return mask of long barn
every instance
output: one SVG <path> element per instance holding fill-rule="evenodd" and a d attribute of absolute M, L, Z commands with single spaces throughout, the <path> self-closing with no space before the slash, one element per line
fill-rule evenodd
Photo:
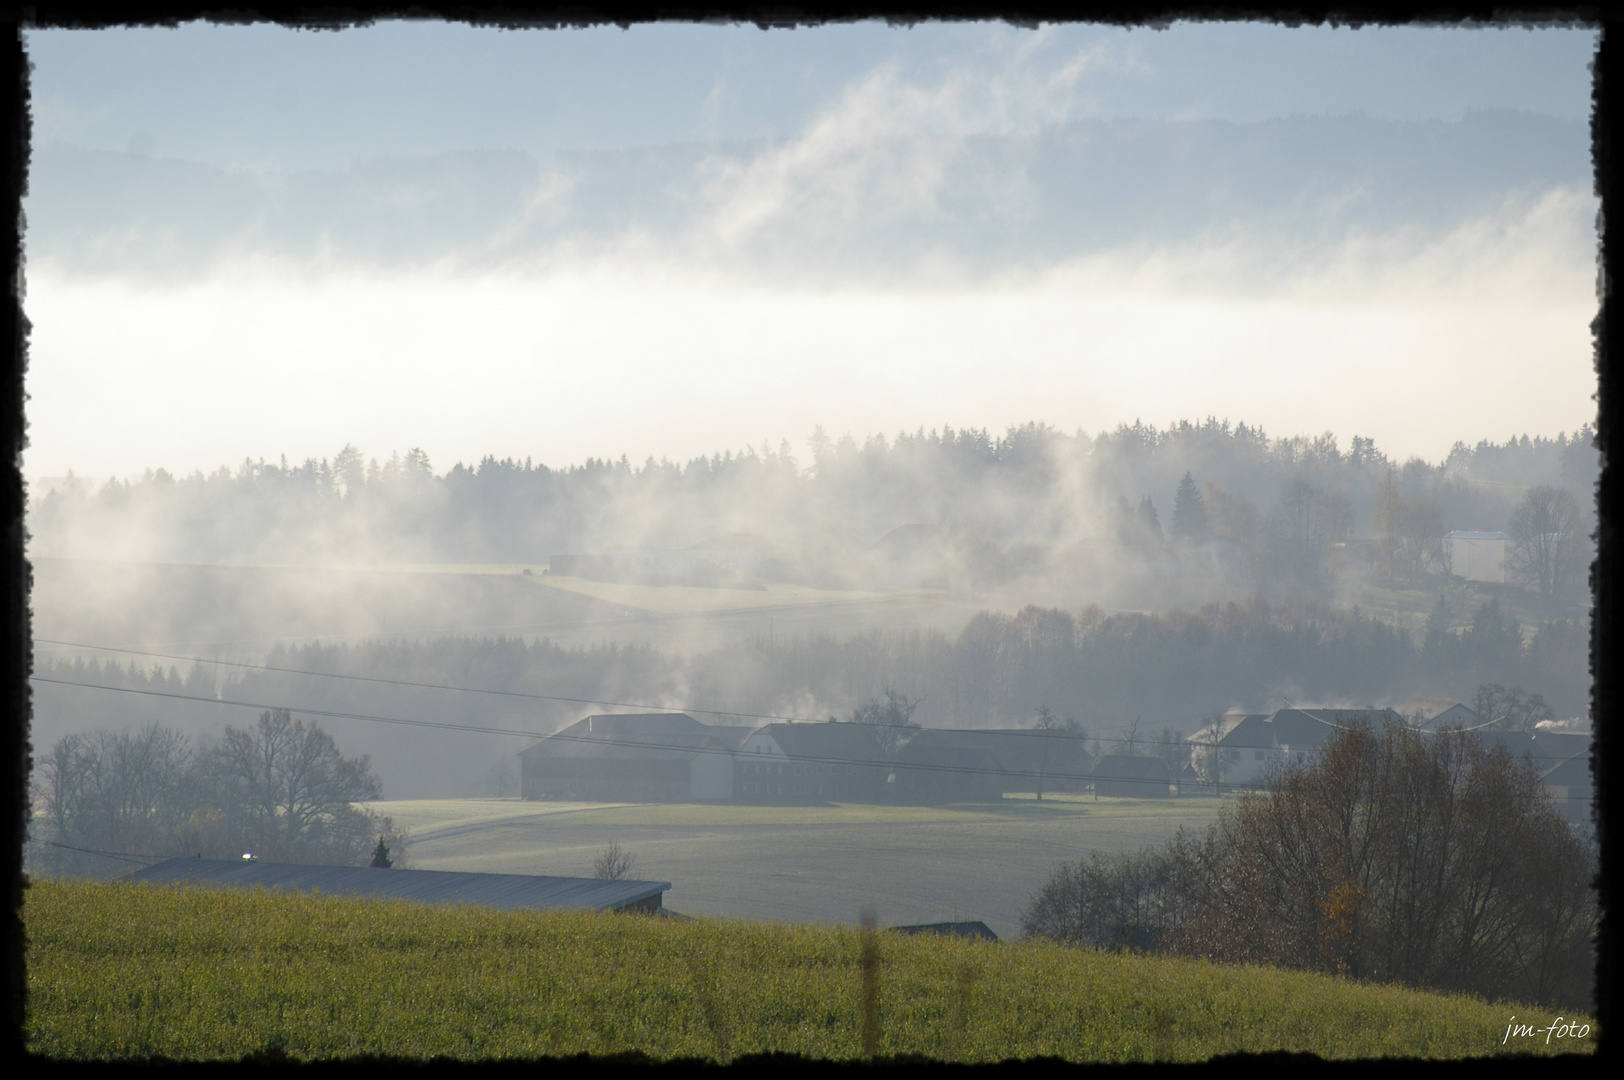
<path fill-rule="evenodd" d="M 703 724 L 683 713 L 591 715 L 521 752 L 521 795 L 527 799 L 560 799 L 617 802 L 675 802 L 725 800 L 734 796 L 733 753 L 750 733 L 751 728 Z"/>
<path fill-rule="evenodd" d="M 161 884 L 177 884 L 252 889 L 258 888 L 407 900 L 430 904 L 464 904 L 506 909 L 549 909 L 570 908 L 657 913 L 663 911 L 663 894 L 672 887 L 669 882 L 393 869 L 186 858 L 173 858 L 130 874 L 125 880 Z"/>

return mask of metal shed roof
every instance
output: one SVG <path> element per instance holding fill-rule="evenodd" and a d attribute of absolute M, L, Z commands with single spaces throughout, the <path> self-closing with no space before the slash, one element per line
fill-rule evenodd
<path fill-rule="evenodd" d="M 434 904 L 469 904 L 505 909 L 587 908 L 601 910 L 617 910 L 660 898 L 672 886 L 665 882 L 396 869 L 183 858 L 173 858 L 127 875 L 127 880 L 167 884 L 185 883 L 244 888 L 265 888 L 401 899 Z"/>
<path fill-rule="evenodd" d="M 911 935 L 930 934 L 996 941 L 999 940 L 996 934 L 981 921 L 965 921 L 907 925 L 889 927 L 892 931 Z"/>

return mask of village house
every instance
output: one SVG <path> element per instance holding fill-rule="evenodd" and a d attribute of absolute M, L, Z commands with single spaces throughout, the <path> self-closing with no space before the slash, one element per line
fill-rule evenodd
<path fill-rule="evenodd" d="M 1166 798 L 1171 796 L 1172 775 L 1165 764 L 1157 758 L 1135 755 L 1108 755 L 1101 758 L 1094 768 L 1094 789 L 1096 796 L 1136 798 Z"/>
<path fill-rule="evenodd" d="M 923 803 L 996 800 L 1010 793 L 1079 792 L 1088 785 L 1092 762 L 1081 737 L 1065 730 L 1004 729 L 933 729 L 916 733 L 897 755 L 898 796 L 904 801 Z"/>
<path fill-rule="evenodd" d="M 1311 765 L 1318 760 L 1325 743 L 1338 731 L 1363 723 L 1378 728 L 1390 720 L 1400 720 L 1398 713 L 1389 709 L 1301 709 L 1287 708 L 1268 714 L 1232 712 L 1188 737 L 1196 770 L 1202 782 L 1219 786 L 1254 786 L 1263 782 L 1273 771 L 1289 765 Z"/>
<path fill-rule="evenodd" d="M 1424 697 L 1412 697 L 1393 709 L 1411 726 L 1421 730 L 1436 731 L 1446 728 L 1471 729 L 1481 726 L 1486 719 L 1461 702 L 1448 699 Z"/>
<path fill-rule="evenodd" d="M 683 713 L 591 715 L 521 752 L 521 797 L 528 799 L 553 799 L 616 802 L 677 802 L 730 800 L 735 796 L 733 756 L 752 728 L 704 724 Z"/>
<path fill-rule="evenodd" d="M 876 801 L 886 797 L 888 786 L 894 788 L 895 777 L 881 745 L 880 732 L 874 726 L 830 720 L 824 723 L 772 723 L 757 729 L 742 741 L 735 759 L 734 778 L 739 800 L 755 802 Z"/>
<path fill-rule="evenodd" d="M 1447 541 L 1450 559 L 1449 572 L 1467 580 L 1499 584 L 1505 583 L 1504 567 L 1507 536 L 1504 532 L 1475 531 L 1456 531 L 1448 534 Z"/>

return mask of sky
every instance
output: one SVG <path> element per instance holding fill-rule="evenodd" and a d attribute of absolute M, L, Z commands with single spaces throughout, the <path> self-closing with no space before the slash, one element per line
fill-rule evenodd
<path fill-rule="evenodd" d="M 205 471 L 251 459 L 330 457 L 348 442 L 379 458 L 421 446 L 438 470 L 494 454 L 564 466 L 590 458 L 679 459 L 787 440 L 801 455 L 815 425 L 834 435 L 1046 423 L 1067 431 L 1218 416 L 1281 434 L 1371 435 L 1390 456 L 1440 459 L 1455 441 L 1571 431 L 1594 417 L 1595 214 L 1588 132 L 1591 31 L 1287 28 L 1263 24 L 1179 24 L 1170 29 L 866 23 L 792 30 L 686 25 L 507 31 L 433 23 L 390 23 L 335 32 L 193 24 L 176 29 L 30 32 L 34 135 L 26 227 L 30 478 Z"/>

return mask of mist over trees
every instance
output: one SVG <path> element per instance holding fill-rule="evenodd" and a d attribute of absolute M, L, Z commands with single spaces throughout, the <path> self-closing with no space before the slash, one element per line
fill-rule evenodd
<path fill-rule="evenodd" d="M 1150 731 L 1192 730 L 1220 711 L 1299 705 L 1391 705 L 1417 694 L 1469 701 L 1481 685 L 1525 688 L 1561 719 L 1588 712 L 1588 628 L 1572 568 L 1587 565 L 1597 455 L 1590 432 L 1456 447 L 1441 464 L 1390 461 L 1365 437 L 1271 438 L 1256 427 L 1211 420 L 1159 428 L 1137 422 L 1093 437 L 1030 424 L 995 438 L 983 431 L 947 429 L 857 440 L 815 432 L 805 465 L 784 444 L 678 464 L 595 460 L 566 469 L 493 458 L 438 474 L 420 450 L 378 464 L 350 445 L 330 460 L 243 466 L 179 479 L 159 471 L 130 482 L 64 483 L 31 504 L 31 556 L 308 566 L 396 562 L 535 563 L 538 575 L 551 554 L 616 546 L 685 547 L 712 537 L 747 534 L 781 548 L 771 579 L 838 588 L 939 587 L 967 613 L 958 628 L 781 634 L 705 648 L 602 644 L 451 634 L 441 640 L 231 650 L 236 658 L 286 668 L 538 694 L 571 700 L 515 700 L 203 665 L 183 671 L 72 660 L 41 661 L 46 678 L 545 733 L 606 702 L 741 714 L 843 716 L 890 690 L 917 706 L 912 720 L 927 727 L 1028 726 L 1044 707 L 1108 738 L 1139 716 Z M 372 755 L 395 797 L 475 793 L 520 746 L 495 737 L 471 744 L 447 733 L 398 736 L 346 721 L 343 737 Z M 278 577 L 253 595 L 277 610 L 267 629 L 210 635 L 210 615 L 238 600 L 216 570 L 165 576 L 161 641 L 292 634 L 301 587 L 333 615 L 348 594 L 335 582 Z M 39 715 L 53 733 L 158 722 L 192 732 L 218 731 L 220 706 L 37 685 Z M 621 615 L 573 592 L 476 574 L 420 586 L 480 598 L 486 627 Z M 121 583 L 103 569 L 82 588 L 56 563 L 48 619 L 113 629 L 63 638 L 100 645 L 149 640 L 140 620 L 102 618 Z M 1508 529 L 1508 583 L 1468 592 L 1447 573 L 1447 530 Z M 1424 628 L 1358 609 L 1369 588 L 1406 590 L 1412 612 L 1437 602 Z M 516 601 L 531 597 L 554 606 L 544 618 Z M 349 638 L 396 629 L 381 621 Z M 383 583 L 366 600 L 389 606 Z"/>
<path fill-rule="evenodd" d="M 571 646 L 507 637 L 447 637 L 430 641 L 373 640 L 354 645 L 277 646 L 263 660 L 277 671 L 195 665 L 188 670 L 77 660 L 39 662 L 41 677 L 205 698 L 195 702 L 36 684 L 39 711 L 72 716 L 84 726 L 161 722 L 199 731 L 216 730 L 224 711 L 212 700 L 287 701 L 302 707 L 546 733 L 595 709 L 589 702 L 621 702 L 742 715 L 849 716 L 873 700 L 874 720 L 936 727 L 1031 726 L 1048 709 L 1109 740 L 1139 717 L 1148 733 L 1171 726 L 1185 735 L 1228 707 L 1268 710 L 1286 705 L 1394 705 L 1415 694 L 1475 702 L 1479 688 L 1523 688 L 1482 702 L 1495 719 L 1509 714 L 1516 725 L 1587 714 L 1589 630 L 1583 619 L 1549 620 L 1528 633 L 1494 601 L 1483 602 L 1464 629 L 1449 630 L 1452 614 L 1441 599 L 1427 630 L 1414 633 L 1359 613 L 1311 605 L 1273 606 L 1262 600 L 1159 615 L 1028 607 L 1012 615 L 985 611 L 955 636 L 922 630 L 754 637 L 692 654 L 621 644 Z M 346 721 L 344 739 L 372 755 L 395 797 L 479 793 L 494 763 L 524 746 L 521 738 L 471 740 L 451 732 L 402 735 L 375 725 Z M 551 696 L 573 700 L 518 699 L 295 674 L 303 671 Z"/>
<path fill-rule="evenodd" d="M 331 459 L 268 463 L 263 460 L 180 478 L 158 469 L 131 481 L 62 480 L 30 506 L 31 555 L 45 557 L 246 564 L 475 563 L 545 562 L 554 553 L 615 547 L 686 548 L 716 535 L 748 533 L 782 549 L 775 579 L 829 587 L 869 586 L 887 579 L 987 596 L 1043 589 L 1053 603 L 1110 602 L 1137 591 L 1148 599 L 1130 606 L 1166 607 L 1248 597 L 1335 599 L 1339 588 L 1368 576 L 1409 584 L 1441 571 L 1448 530 L 1516 530 L 1516 572 L 1543 595 L 1553 595 L 1589 557 L 1590 507 L 1599 460 L 1588 427 L 1556 437 L 1456 446 L 1442 463 L 1389 461 L 1366 437 L 1269 437 L 1259 428 L 1210 419 L 1158 429 L 1138 422 L 1093 436 L 1027 423 L 997 438 L 975 428 L 834 439 L 816 430 L 804 466 L 785 442 L 687 462 L 590 459 L 567 469 L 492 457 L 438 474 L 420 449 L 379 462 L 348 445 Z M 1537 512 L 1518 503 L 1528 486 L 1554 492 Z M 882 550 L 875 545 L 902 526 L 921 527 Z M 1560 551 L 1542 548 L 1558 534 Z"/>

